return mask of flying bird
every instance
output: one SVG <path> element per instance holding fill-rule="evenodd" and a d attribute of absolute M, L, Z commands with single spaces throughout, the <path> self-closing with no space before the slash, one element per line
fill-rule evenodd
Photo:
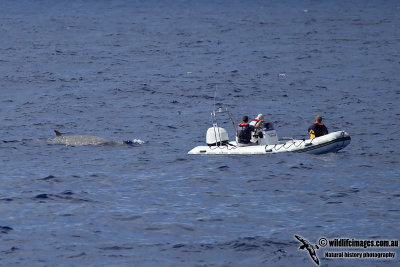
<path fill-rule="evenodd" d="M 300 246 L 299 249 L 304 250 L 306 249 L 309 252 L 310 256 L 317 265 L 319 265 L 319 260 L 316 254 L 315 250 L 320 248 L 317 246 L 319 245 L 313 245 L 309 242 L 301 237 L 297 235 L 295 235 L 296 239 L 298 239 L 303 245 Z"/>

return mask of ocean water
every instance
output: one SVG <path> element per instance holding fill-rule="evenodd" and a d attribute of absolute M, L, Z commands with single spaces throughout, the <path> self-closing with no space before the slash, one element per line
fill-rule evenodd
<path fill-rule="evenodd" d="M 0 266 L 315 266 L 307 252 L 298 249 L 301 244 L 293 237 L 296 233 L 314 244 L 321 238 L 400 239 L 399 99 L 400 95 L 400 3 L 395 1 L 102 1 L 12 1 L 4 0 L 0 9 Z M 352 137 L 352 143 L 342 151 L 325 155 L 281 154 L 258 156 L 190 156 L 186 153 L 195 146 L 204 144 L 214 104 L 231 110 L 236 122 L 244 115 L 255 116 L 260 113 L 274 123 L 280 137 L 304 138 L 315 115 L 321 114 L 329 130 L 346 130 Z M 66 146 L 45 142 L 55 136 L 54 129 L 68 135 L 98 136 L 112 141 L 141 140 L 132 145 Z M 331 259 L 324 257 L 325 247 L 316 251 L 322 266 L 396 266 L 399 256 L 395 259 Z M 226 125 L 232 139 L 234 134 L 231 125 Z M 399 248 L 379 249 L 399 253 Z"/>

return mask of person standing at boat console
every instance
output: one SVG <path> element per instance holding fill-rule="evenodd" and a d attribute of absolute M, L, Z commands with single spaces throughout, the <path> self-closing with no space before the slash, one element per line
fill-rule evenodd
<path fill-rule="evenodd" d="M 249 124 L 253 126 L 256 126 L 257 123 L 261 121 L 263 121 L 263 114 L 258 114 L 256 118 L 251 122 Z"/>
<path fill-rule="evenodd" d="M 261 127 L 257 129 L 256 129 L 252 132 L 252 136 L 250 141 L 253 143 L 257 143 L 258 142 L 258 138 L 262 138 L 262 133 L 260 129 Z M 258 122 L 262 121 L 263 123 L 264 121 L 265 123 L 263 114 L 258 114 L 256 118 L 252 120 L 249 124 L 252 126 L 256 126 Z"/>
<path fill-rule="evenodd" d="M 252 132 L 256 129 L 258 129 L 263 121 L 263 120 L 258 121 L 254 126 L 249 124 L 248 121 L 248 116 L 243 116 L 242 121 L 238 126 L 237 132 L 236 134 L 238 146 L 245 146 L 252 145 L 251 141 L 250 143 Z"/>
<path fill-rule="evenodd" d="M 322 123 L 322 117 L 318 115 L 315 118 L 315 122 L 308 128 L 308 132 L 310 136 L 310 139 L 328 134 L 328 130 L 326 126 Z"/>

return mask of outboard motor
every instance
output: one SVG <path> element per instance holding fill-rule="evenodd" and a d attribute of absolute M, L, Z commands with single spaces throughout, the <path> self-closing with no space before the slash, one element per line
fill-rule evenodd
<path fill-rule="evenodd" d="M 278 144 L 278 136 L 276 131 L 274 128 L 273 124 L 270 122 L 263 122 L 261 126 L 261 131 L 262 135 L 259 134 L 258 143 L 260 145 L 273 145 Z"/>
<path fill-rule="evenodd" d="M 229 138 L 228 133 L 224 128 L 220 127 L 218 127 L 215 123 L 212 127 L 207 130 L 206 138 L 206 142 L 208 146 L 218 146 L 225 145 L 229 144 Z"/>

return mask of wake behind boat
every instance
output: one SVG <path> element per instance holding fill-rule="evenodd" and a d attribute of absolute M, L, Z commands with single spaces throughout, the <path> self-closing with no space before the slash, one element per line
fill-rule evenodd
<path fill-rule="evenodd" d="M 198 146 L 189 151 L 188 154 L 267 154 L 283 152 L 309 153 L 314 154 L 321 154 L 325 153 L 336 152 L 346 147 L 351 141 L 350 135 L 344 131 L 338 131 L 322 136 L 311 139 L 296 140 L 292 139 L 278 140 L 278 136 L 276 131 L 271 123 L 263 123 L 262 128 L 259 130 L 256 144 L 245 146 L 238 146 L 237 141 L 229 141 L 228 132 L 223 128 L 218 126 L 216 119 L 217 114 L 223 113 L 228 114 L 229 118 L 232 122 L 235 125 L 228 109 L 224 110 L 220 109 L 211 113 L 213 121 L 213 126 L 208 129 L 206 139 L 207 146 Z"/>

